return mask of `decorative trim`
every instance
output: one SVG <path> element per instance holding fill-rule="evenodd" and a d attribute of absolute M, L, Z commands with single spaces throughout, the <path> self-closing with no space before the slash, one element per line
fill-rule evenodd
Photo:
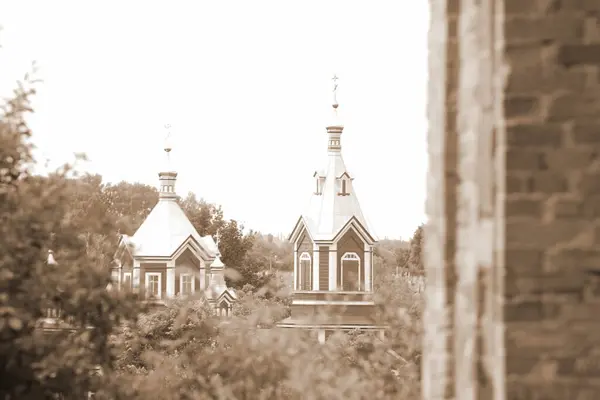
<path fill-rule="evenodd" d="M 361 238 L 365 243 L 370 244 L 375 243 L 375 240 L 365 228 L 358 220 L 355 216 L 349 219 L 347 223 L 339 229 L 332 240 L 332 242 L 336 242 L 347 233 L 348 230 L 353 229 Z"/>

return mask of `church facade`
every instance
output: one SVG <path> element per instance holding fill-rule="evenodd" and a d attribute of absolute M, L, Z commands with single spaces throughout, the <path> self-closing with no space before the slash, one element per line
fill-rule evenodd
<path fill-rule="evenodd" d="M 229 315 L 237 298 L 234 290 L 226 287 L 224 275 L 225 266 L 221 261 L 218 245 L 211 236 L 200 236 L 178 203 L 175 188 L 177 173 L 172 171 L 169 162 L 165 172 L 159 172 L 159 201 L 133 236 L 122 236 L 115 258 L 115 264 L 112 270 L 113 281 L 121 289 L 125 288 L 141 292 L 146 300 L 161 304 L 167 299 L 193 295 L 202 291 L 204 297 L 219 315 Z M 171 147 L 167 144 L 164 150 L 169 160 Z"/>
<path fill-rule="evenodd" d="M 337 84 L 334 89 L 334 121 L 326 129 L 328 136 L 327 155 L 327 169 L 313 173 L 314 189 L 307 208 L 297 221 L 288 239 L 294 244 L 294 268 L 293 301 L 291 307 L 291 316 L 277 325 L 282 328 L 298 328 L 314 330 L 322 343 L 332 331 L 357 329 L 376 331 L 383 337 L 384 328 L 373 318 L 376 313 L 373 297 L 373 248 L 377 240 L 363 214 L 353 186 L 353 178 L 346 168 L 341 151 L 341 136 L 344 128 L 337 114 L 338 105 L 335 96 Z"/>

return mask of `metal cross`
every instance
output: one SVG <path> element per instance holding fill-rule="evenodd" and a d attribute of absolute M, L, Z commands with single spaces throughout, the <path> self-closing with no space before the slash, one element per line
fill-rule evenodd
<path fill-rule="evenodd" d="M 334 82 L 334 87 L 333 91 L 336 92 L 338 86 L 337 84 L 337 80 L 339 79 L 335 73 L 332 79 Z"/>
<path fill-rule="evenodd" d="M 171 134 L 170 130 L 171 126 L 170 124 L 165 124 L 164 127 L 167 131 L 167 134 L 164 140 L 164 150 L 168 153 L 172 150 L 171 139 Z"/>

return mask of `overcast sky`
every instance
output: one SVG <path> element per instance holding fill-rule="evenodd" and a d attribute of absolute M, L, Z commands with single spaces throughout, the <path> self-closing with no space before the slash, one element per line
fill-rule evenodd
<path fill-rule="evenodd" d="M 332 74 L 339 76 L 338 100 L 345 127 L 342 137 L 343 154 L 363 210 L 379 237 L 407 238 L 424 219 L 426 162 L 426 75 L 428 2 L 392 0 L 350 1 L 318 0 L 160 1 L 0 0 L 0 91 L 5 97 L 36 60 L 40 82 L 34 105 L 36 114 L 30 119 L 39 160 L 50 159 L 52 167 L 72 159 L 75 152 L 85 152 L 91 161 L 81 168 L 101 174 L 107 182 L 134 181 L 155 185 L 163 160 L 164 124 L 173 125 L 173 162 L 179 174 L 177 192 L 182 195 L 192 190 L 200 197 L 223 206 L 226 215 L 262 232 L 289 234 L 313 190 L 312 172 L 325 166 L 327 138 L 325 129 L 331 110 Z"/>

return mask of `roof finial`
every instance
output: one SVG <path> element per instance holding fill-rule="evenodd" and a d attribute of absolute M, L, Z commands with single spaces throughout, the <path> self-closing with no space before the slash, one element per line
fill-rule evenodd
<path fill-rule="evenodd" d="M 338 106 L 337 97 L 337 90 L 338 86 L 337 81 L 339 79 L 335 73 L 332 79 L 334 83 L 333 92 L 333 108 L 337 111 Z"/>
<path fill-rule="evenodd" d="M 220 234 L 220 230 L 217 230 L 216 235 L 215 234 L 217 249 L 219 248 L 220 239 L 221 235 Z"/>
<path fill-rule="evenodd" d="M 53 252 L 52 250 L 48 250 L 47 264 L 50 265 L 57 265 L 57 263 L 54 257 Z"/>
<path fill-rule="evenodd" d="M 167 164 L 168 170 L 171 166 L 170 153 L 172 149 L 171 136 L 171 125 L 169 124 L 165 124 L 164 127 L 167 131 L 166 137 L 165 138 L 163 150 L 165 151 L 167 158 Z"/>

